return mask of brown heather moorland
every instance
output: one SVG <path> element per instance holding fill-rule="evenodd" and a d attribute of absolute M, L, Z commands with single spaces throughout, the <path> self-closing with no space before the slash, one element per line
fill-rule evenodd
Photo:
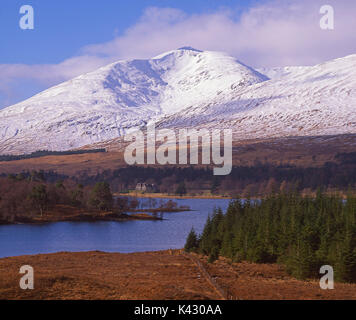
<path fill-rule="evenodd" d="M 336 135 L 338 136 L 308 137 L 297 137 L 263 140 L 239 141 L 233 142 L 233 165 L 251 166 L 258 162 L 274 165 L 287 164 L 302 167 L 318 167 L 323 165 L 329 161 L 333 161 L 336 154 L 344 152 L 350 152 L 355 151 L 356 135 Z M 127 166 L 124 159 L 124 147 L 121 141 L 115 141 L 106 143 L 87 146 L 88 149 L 97 148 L 105 148 L 109 151 L 105 153 L 91 153 L 72 155 L 51 156 L 6 162 L 0 160 L 0 173 L 18 173 L 22 171 L 41 170 L 48 171 L 52 170 L 58 173 L 74 176 L 85 172 L 90 175 L 109 169 L 113 170 Z"/>
<path fill-rule="evenodd" d="M 63 253 L 16 257 L 0 259 L 0 299 L 16 300 L 21 299 L 98 299 L 131 300 L 135 299 L 152 300 L 160 299 L 169 300 L 179 299 L 186 300 L 198 300 L 221 299 L 219 294 L 193 260 L 184 255 L 178 249 L 169 251 L 125 254 L 97 252 Z M 317 280 L 301 281 L 289 277 L 281 267 L 275 264 L 228 263 L 229 261 L 221 258 L 212 264 L 208 264 L 205 257 L 193 255 L 198 258 L 209 274 L 223 289 L 227 290 L 236 299 L 250 300 L 259 299 L 316 299 L 320 300 L 331 299 L 356 299 L 356 284 L 345 284 L 335 283 L 335 290 L 321 290 Z M 20 290 L 19 285 L 20 275 L 19 270 L 22 265 L 30 265 L 34 268 L 35 276 L 35 290 Z"/>

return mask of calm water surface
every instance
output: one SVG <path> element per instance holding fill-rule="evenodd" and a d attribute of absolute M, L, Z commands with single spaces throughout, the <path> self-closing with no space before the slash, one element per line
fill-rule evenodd
<path fill-rule="evenodd" d="M 72 252 L 97 250 L 109 252 L 119 252 L 124 253 L 161 250 L 181 248 L 184 246 L 186 237 L 193 226 L 198 233 L 201 233 L 207 218 L 212 212 L 215 207 L 221 207 L 225 212 L 230 200 L 224 199 L 171 199 L 177 202 L 179 206 L 189 206 L 193 211 L 173 213 L 164 213 L 164 221 L 138 221 L 116 222 L 97 222 L 93 223 L 79 222 L 63 222 L 40 225 L 20 225 L 0 226 L 0 258 L 13 256 L 44 253 L 52 253 L 62 251 L 68 251 Z"/>

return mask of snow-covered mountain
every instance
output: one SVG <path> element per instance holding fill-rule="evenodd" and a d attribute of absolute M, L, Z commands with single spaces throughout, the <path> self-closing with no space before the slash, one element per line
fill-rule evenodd
<path fill-rule="evenodd" d="M 51 88 L 23 102 L 0 111 L 0 153 L 23 153 L 41 149 L 56 150 L 66 150 L 117 138 L 136 127 L 141 126 L 152 120 L 159 121 L 159 126 L 175 128 L 187 127 L 232 128 L 235 134 L 235 138 L 240 140 L 254 138 L 356 133 L 356 55 L 334 60 L 314 67 L 293 67 L 255 70 L 222 53 L 197 50 L 187 47 L 168 52 L 148 60 L 135 60 L 119 61 Z"/>
<path fill-rule="evenodd" d="M 195 105 L 206 105 L 215 97 L 233 87 L 241 89 L 247 86 L 267 80 L 265 76 L 222 53 L 214 52 L 204 52 L 187 47 L 162 54 L 149 60 L 136 60 L 120 61 L 83 75 L 47 90 L 25 101 L 0 111 L 0 153 L 22 153 L 41 149 L 56 150 L 65 150 L 116 138 L 123 135 L 131 128 L 143 125 L 149 120 L 178 112 Z"/>
<path fill-rule="evenodd" d="M 356 54 L 311 67 L 293 67 L 268 69 L 258 69 L 270 76 L 271 80 L 255 84 L 238 91 L 232 90 L 225 92 L 223 98 L 217 97 L 211 100 L 209 105 L 198 105 L 162 119 L 158 126 L 176 128 L 187 127 L 202 128 L 232 128 L 235 140 L 255 139 L 294 136 L 308 136 L 331 135 L 356 133 Z"/>

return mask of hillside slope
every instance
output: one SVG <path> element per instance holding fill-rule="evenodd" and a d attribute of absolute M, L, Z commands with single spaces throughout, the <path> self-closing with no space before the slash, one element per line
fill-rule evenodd
<path fill-rule="evenodd" d="M 187 109 L 179 113 L 165 117 L 160 123 L 160 127 L 168 127 L 177 128 L 184 127 L 231 128 L 234 132 L 234 139 L 239 140 L 294 136 L 317 136 L 356 133 L 356 54 L 328 62 L 312 67 L 289 68 L 282 70 L 275 70 L 269 73 L 274 79 L 253 85 L 238 91 L 232 90 L 224 96 L 225 101 L 221 102 L 221 98 L 215 98 L 207 105 L 202 105 Z"/>
<path fill-rule="evenodd" d="M 0 153 L 23 153 L 41 149 L 56 150 L 65 150 L 120 137 L 133 127 L 145 125 L 147 121 L 163 115 L 171 114 L 191 106 L 208 103 L 219 93 L 224 92 L 232 86 L 242 88 L 268 79 L 264 76 L 223 53 L 198 51 L 192 48 L 181 48 L 147 60 L 136 60 L 120 61 L 83 75 L 47 90 L 23 102 L 0 111 Z"/>

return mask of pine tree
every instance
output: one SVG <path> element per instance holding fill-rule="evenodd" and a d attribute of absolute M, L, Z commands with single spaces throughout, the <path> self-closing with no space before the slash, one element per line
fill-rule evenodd
<path fill-rule="evenodd" d="M 351 232 L 348 232 L 345 237 L 345 239 L 342 245 L 340 254 L 340 258 L 337 265 L 336 273 L 336 277 L 339 281 L 346 282 L 356 282 L 356 253 L 355 246 L 353 246 L 352 236 Z"/>
<path fill-rule="evenodd" d="M 212 233 L 211 235 L 212 227 L 212 222 L 210 217 L 209 215 L 202 234 L 200 240 L 200 249 L 202 253 L 206 255 L 210 254 L 212 247 Z"/>
<path fill-rule="evenodd" d="M 186 252 L 196 251 L 198 247 L 199 243 L 198 242 L 198 238 L 196 233 L 193 227 L 188 235 L 185 246 L 184 248 Z"/>
<path fill-rule="evenodd" d="M 231 202 L 225 215 L 218 209 L 214 210 L 213 216 L 208 218 L 199 242 L 200 252 L 208 256 L 211 263 L 221 255 L 238 262 L 245 260 L 260 263 L 272 263 L 276 262 L 284 264 L 290 274 L 301 279 L 318 276 L 321 265 L 330 265 L 334 267 L 335 274 L 337 281 L 356 282 L 356 197 L 349 195 L 346 202 L 342 197 L 325 195 L 322 191 L 318 192 L 316 198 L 304 197 L 294 191 L 288 194 L 273 194 L 259 201 L 245 200 L 247 201 L 236 200 Z"/>

